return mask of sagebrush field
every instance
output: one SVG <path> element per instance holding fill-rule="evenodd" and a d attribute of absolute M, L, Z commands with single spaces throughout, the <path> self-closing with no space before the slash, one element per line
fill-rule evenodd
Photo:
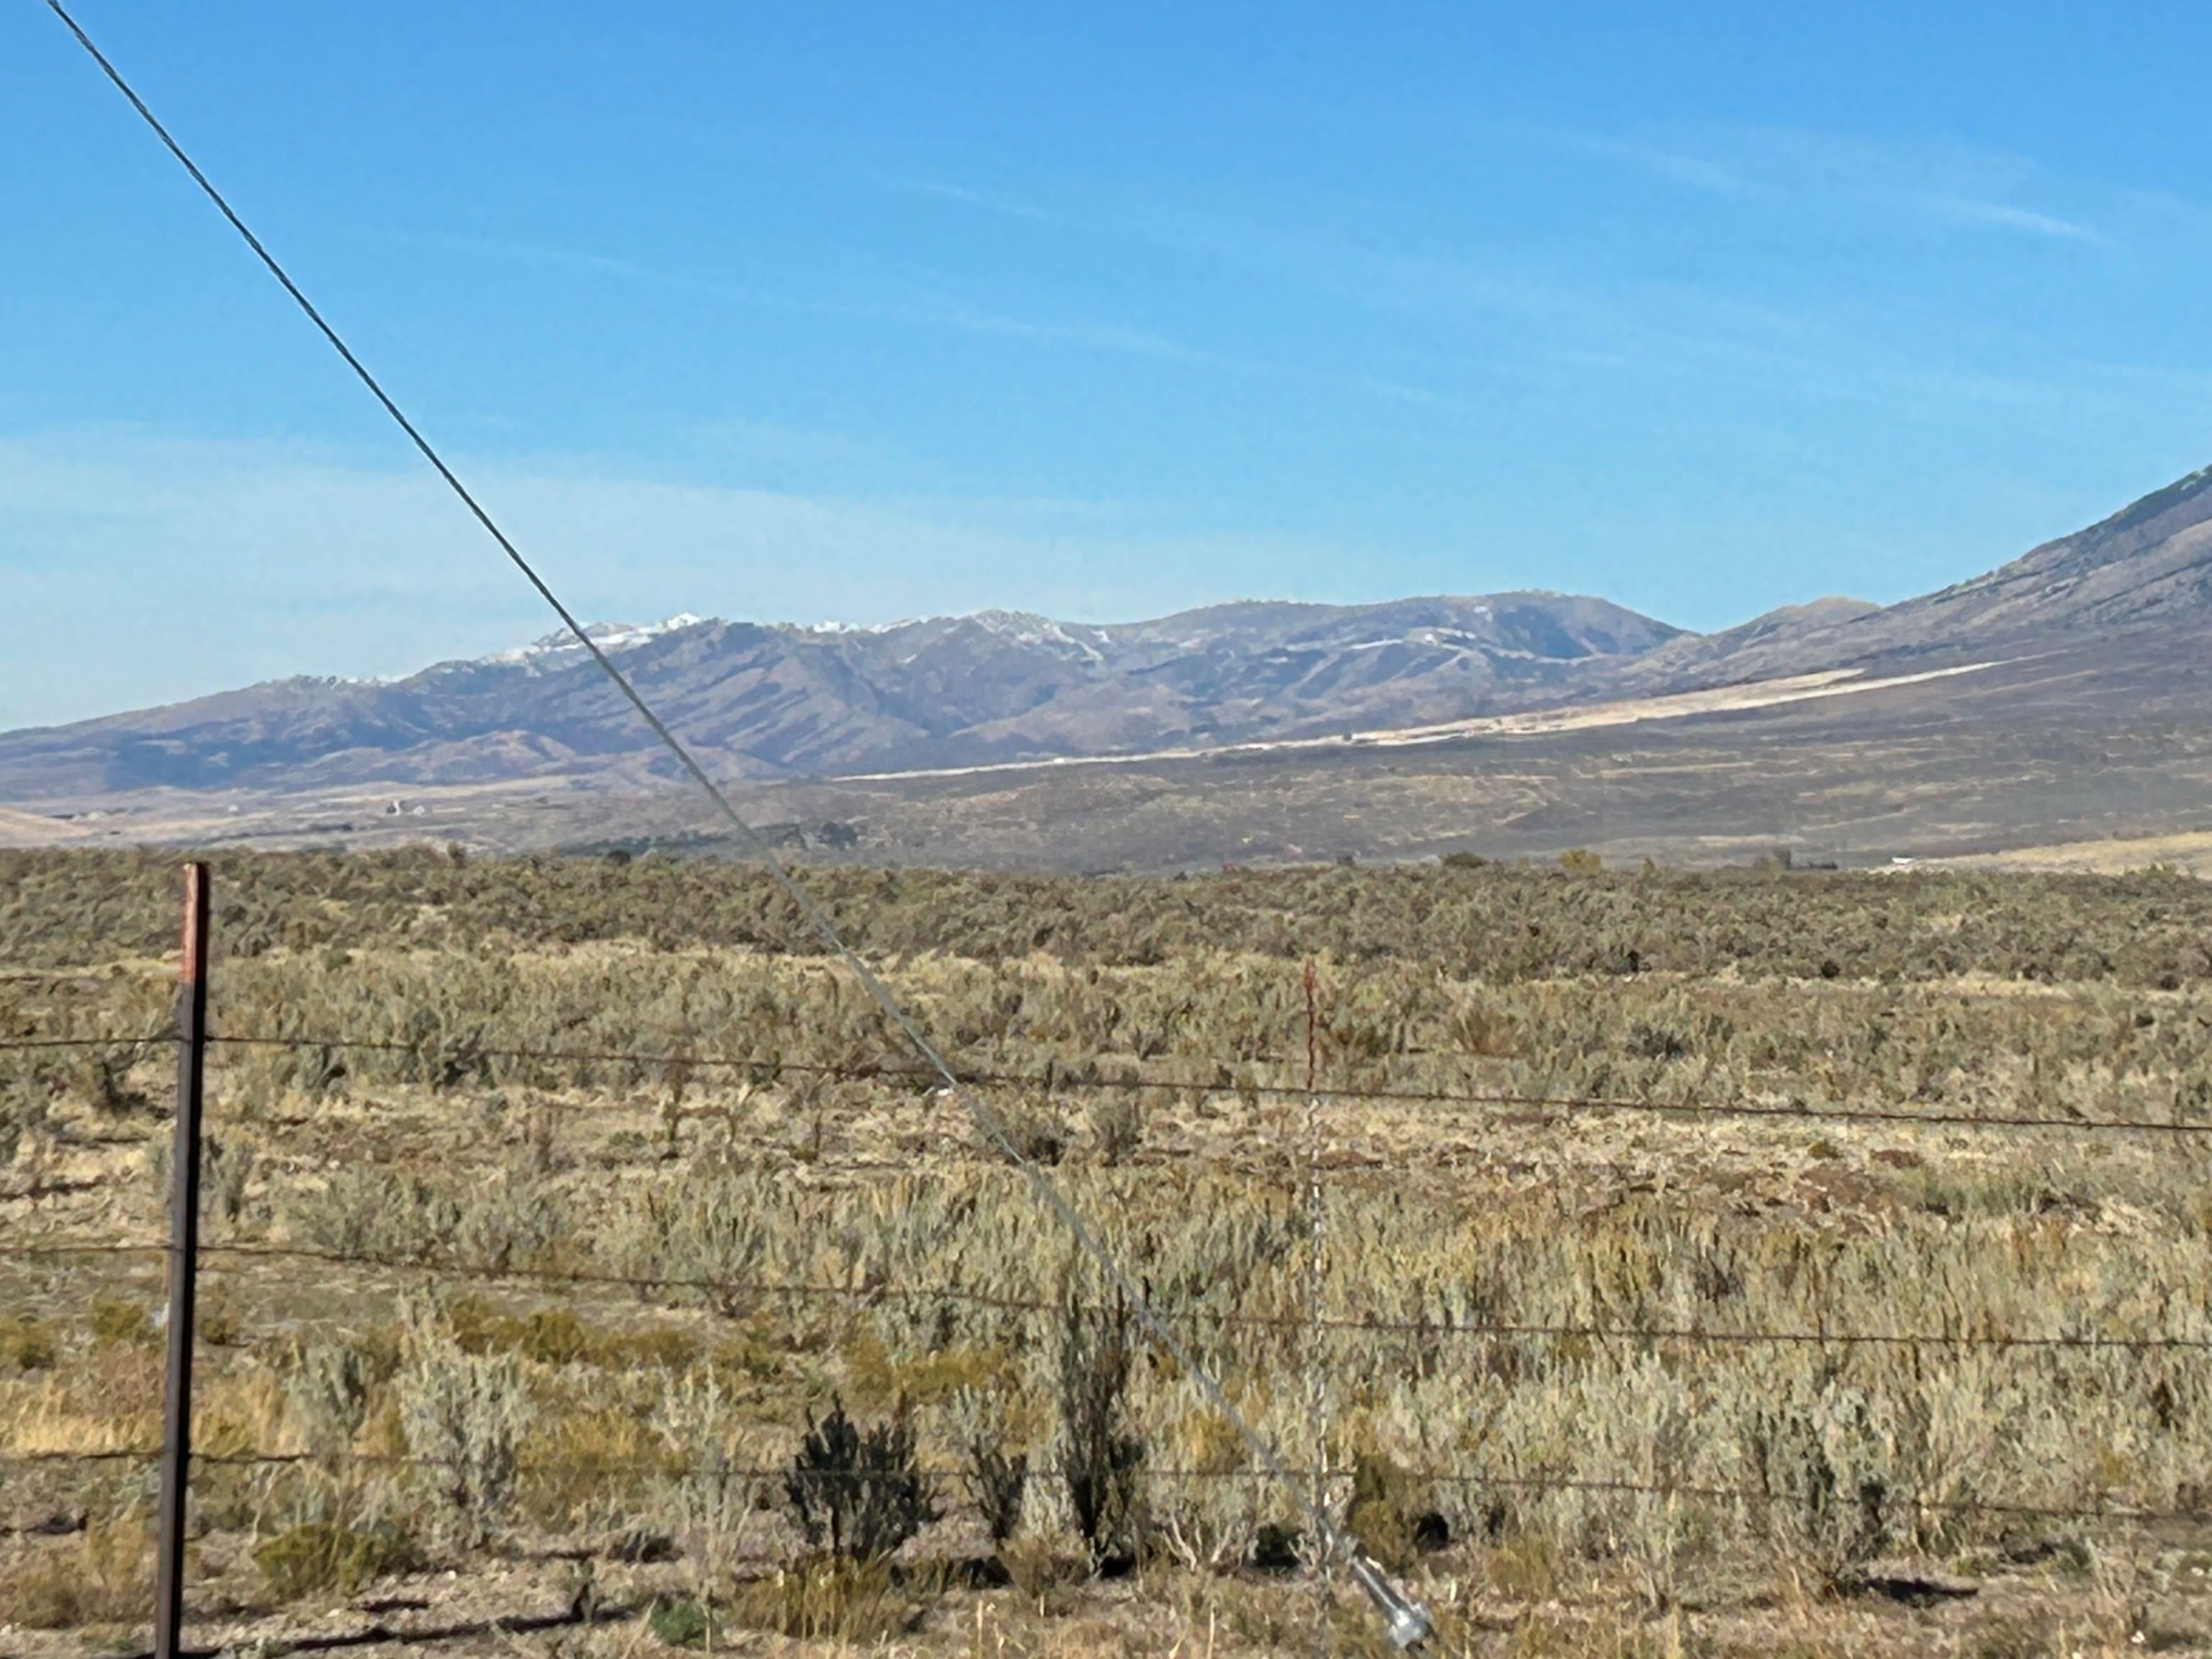
<path fill-rule="evenodd" d="M 2191 878 L 1597 871 L 1421 866 L 1096 880 L 837 868 L 805 878 L 1017 1139 L 1118 1250 L 1158 1310 L 1297 1472 L 1433 1609 L 1452 1650 L 1483 1654 L 2094 1654 L 2212 1648 L 2212 893 Z M 219 860 L 192 1617 L 206 1646 L 446 1627 L 463 1650 L 1188 1654 L 1365 1652 L 1374 1625 L 1341 1572 L 1319 1584 L 1298 1516 L 1176 1366 L 1125 1314 L 957 1103 L 935 1091 L 757 872 L 657 858 L 498 860 L 429 850 Z M 0 1626 L 11 1653 L 110 1651 L 148 1617 L 152 1448 L 160 1437 L 161 1257 L 164 1212 L 172 1048 L 159 1042 L 173 992 L 176 865 L 156 854 L 0 854 L 0 1042 L 100 1038 L 86 1048 L 0 1049 Z"/>

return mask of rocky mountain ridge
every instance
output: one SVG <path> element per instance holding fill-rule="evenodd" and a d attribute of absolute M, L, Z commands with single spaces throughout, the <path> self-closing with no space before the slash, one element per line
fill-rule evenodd
<path fill-rule="evenodd" d="M 751 623 L 682 616 L 658 624 L 602 624 L 590 631 L 689 743 L 731 775 L 763 778 L 819 775 L 890 766 L 1004 762 L 1388 725 L 1559 701 L 1581 692 L 1596 665 L 1643 655 L 1680 631 L 1604 601 L 1539 592 L 1346 606 L 1244 601 L 1135 623 L 1091 625 L 1000 611 L 869 628 Z M 297 678 L 69 726 L 0 735 L 0 788 L 13 798 L 155 787 L 266 788 L 362 781 L 420 784 L 484 781 L 609 767 L 652 771 L 659 763 L 647 737 L 579 645 L 554 636 L 523 648 L 438 665 L 389 683 Z"/>
<path fill-rule="evenodd" d="M 762 624 L 682 615 L 655 624 L 599 624 L 592 635 L 708 764 L 730 776 L 775 780 L 1121 754 L 1387 729 L 1835 671 L 1876 676 L 2065 650 L 2172 657 L 2189 674 L 2212 633 L 2212 469 L 2203 470 L 1974 580 L 1885 608 L 1836 598 L 1784 609 L 1712 635 L 1693 635 L 1599 599 L 1532 592 L 1339 605 L 1246 600 L 1129 623 L 1090 624 L 1000 611 L 875 626 Z M 64 726 L 0 734 L 0 799 L 20 803 L 160 787 L 273 791 L 352 785 L 428 786 L 568 778 L 617 785 L 667 775 L 650 738 L 575 642 L 553 638 L 383 683 L 298 678 Z"/>

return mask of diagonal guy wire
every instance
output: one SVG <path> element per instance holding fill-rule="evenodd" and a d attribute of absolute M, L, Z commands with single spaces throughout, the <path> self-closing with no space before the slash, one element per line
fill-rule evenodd
<path fill-rule="evenodd" d="M 1228 1397 L 1218 1381 L 1152 1310 L 1141 1291 L 1070 1204 L 1016 1145 L 994 1114 L 970 1094 L 921 1028 L 845 940 L 833 921 L 794 879 L 776 854 L 556 593 L 58 0 L 46 3 L 308 319 L 608 678 L 690 777 L 700 787 L 827 946 L 852 970 L 888 1023 L 898 1031 L 1024 1177 L 1040 1203 L 1053 1212 L 1117 1290 L 1142 1326 L 1165 1348 L 1310 1522 L 1330 1554 L 1345 1554 L 1401 1647 L 1428 1635 L 1428 1620 L 1362 1558 L 1354 1541 L 1335 1527 Z"/>

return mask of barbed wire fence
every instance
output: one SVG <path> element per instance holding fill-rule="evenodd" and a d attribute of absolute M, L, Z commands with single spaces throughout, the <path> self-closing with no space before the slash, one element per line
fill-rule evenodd
<path fill-rule="evenodd" d="M 1285 1467 L 1274 1446 L 1261 1437 L 1206 1366 L 1194 1363 L 1170 1323 L 1157 1317 L 1147 1299 L 1002 1130 L 1002 1125 L 969 1096 L 969 1090 L 998 1086 L 998 1079 L 959 1075 L 787 870 L 703 765 L 564 604 L 418 428 L 59 0 L 46 0 L 50 9 L 155 137 L 519 574 L 553 612 L 679 767 L 752 851 L 833 953 L 840 956 L 869 992 L 889 1025 L 898 1030 L 925 1064 L 909 1073 L 928 1088 L 941 1087 L 971 1112 L 978 1129 L 995 1141 L 1028 1182 L 1037 1212 L 1054 1214 L 1099 1273 L 1115 1284 L 1148 1341 L 1166 1351 L 1207 1398 L 1210 1407 L 1233 1430 L 1255 1465 L 1249 1478 L 1272 1480 L 1374 1602 L 1393 1639 L 1401 1646 L 1419 1640 L 1429 1629 L 1426 1613 L 1399 1594 L 1361 1557 L 1357 1540 L 1333 1522 L 1324 1495 L 1328 1449 L 1324 1435 L 1311 1468 L 1302 1473 Z M 195 1200 L 202 1152 L 194 1105 L 210 1041 L 196 1012 L 184 1020 L 177 1152 L 172 1163 L 178 1198 L 172 1205 L 173 1237 L 160 1247 L 170 1268 L 167 1427 L 159 1455 L 166 1464 L 161 1500 L 161 1581 L 155 1610 L 155 1649 L 165 1659 L 179 1651 L 185 1477 L 195 1462 L 215 1468 L 222 1459 L 258 1457 L 258 1452 L 200 1455 L 196 1461 L 190 1448 L 194 1291 L 200 1255 Z M 1462 1109 L 1499 1106 L 1560 1115 L 1630 1110 L 1682 1116 L 1812 1120 L 1804 1109 L 1759 1102 L 1698 1102 L 1323 1090 L 1310 1074 L 1304 1091 L 1310 1127 L 1326 1100 L 1430 1105 Z M 1843 1109 L 1816 1115 L 1830 1122 L 2126 1134 L 2199 1134 L 2212 1125 L 2088 1122 L 2063 1116 L 2017 1115 L 2008 1118 Z M 279 1240 L 224 1240 L 209 1247 L 206 1255 L 367 1269 L 404 1267 L 409 1271 L 453 1279 L 486 1270 L 453 1260 L 417 1260 L 403 1264 L 358 1259 L 343 1251 L 308 1255 Z M 1601 1339 L 1652 1342 L 1834 1343 L 1840 1341 L 1919 1342 L 1920 1337 L 1863 1333 L 1699 1329 L 1657 1330 L 1631 1337 L 1624 1328 Z M 1400 1322 L 1425 1331 L 1432 1323 L 1458 1334 L 1520 1340 L 1593 1340 L 1599 1324 L 1481 1330 L 1480 1321 Z M 1550 1481 L 1554 1489 L 1571 1490 L 1565 1477 L 1542 1472 L 1444 1469 L 1433 1475 L 1439 1481 L 1481 1481 L 1502 1489 L 1516 1483 Z M 1665 1493 L 1686 1498 L 1701 1490 L 1692 1483 L 1576 1480 L 1592 1490 Z M 718 1062 L 668 1057 L 665 1064 L 737 1066 L 770 1079 L 798 1071 L 771 1060 L 725 1057 Z M 85 1241 L 25 1240 L 21 1260 L 32 1250 L 112 1252 L 123 1246 Z M 1310 1338 L 1324 1329 L 1369 1328 L 1342 1318 L 1324 1324 L 1318 1297 L 1309 1297 L 1303 1323 Z M 295 1032 L 234 1033 L 221 1040 L 239 1045 L 296 1042 L 308 1040 Z M 851 1287 L 761 1286 L 761 1295 L 853 1294 Z M 89 1047 L 82 1036 L 23 1039 L 21 1047 Z M 2057 1339 L 2022 1338 L 2019 1347 L 2099 1340 L 2092 1332 Z M 896 1286 L 896 1294 L 933 1297 L 951 1293 L 952 1286 Z M 1984 1339 L 1986 1333 L 1934 1334 L 1931 1343 Z M 345 1034 L 325 1034 L 317 1045 L 326 1049 L 349 1046 Z M 541 1281 L 571 1285 L 620 1281 L 576 1275 Z M 1126 1087 L 1101 1078 L 1061 1087 Z M 1207 1316 L 1199 1309 L 1174 1310 L 1176 1322 Z M 1265 1092 L 1297 1097 L 1302 1091 L 1273 1084 Z M 1711 1488 L 1704 1494 L 1737 1502 L 1738 1496 Z M 871 1068 L 877 1078 L 899 1076 L 891 1067 Z M 1322 1234 L 1310 1227 L 1309 1244 L 1318 1249 Z M 892 1287 L 871 1287 L 866 1294 L 888 1296 Z M 673 1286 L 674 1278 L 636 1281 Z M 2074 1511 L 2081 1516 L 2108 1516 L 2111 1510 Z M 1310 1179 L 1309 1203 L 1319 1183 Z M 1313 1218 L 1318 1219 L 1322 1206 L 1313 1202 Z M 1020 1079 L 1018 1086 L 1033 1086 L 1035 1079 Z"/>
<path fill-rule="evenodd" d="M 1912 1355 L 2212 1352 L 2212 1330 L 2125 1334 L 2084 1328 L 2039 1333 L 1961 1328 L 1900 1330 L 1594 1319 L 1528 1320 L 1481 1316 L 1459 1306 L 1390 1316 L 1327 1310 L 1326 1107 L 1377 1103 L 1477 1117 L 1504 1113 L 1518 1133 L 1588 1114 L 1917 1127 L 1943 1132 L 2192 1138 L 2212 1133 L 2212 1122 L 1711 1100 L 1329 1086 L 1320 1075 L 1318 989 L 1306 971 L 1302 1054 L 1273 1062 L 1292 1075 L 1276 1081 L 1249 1075 L 1251 1061 L 1195 1060 L 1214 1081 L 1081 1069 L 962 1071 L 969 1086 L 1076 1096 L 1133 1091 L 1303 1101 L 1303 1146 L 1258 1173 L 1304 1203 L 1305 1248 L 1297 1312 L 1163 1304 L 1165 1316 L 1190 1329 L 1274 1334 L 1296 1341 L 1314 1433 L 1309 1456 L 1285 1462 L 1316 1502 L 1340 1513 L 1345 1499 L 1328 1427 L 1330 1337 L 1404 1342 L 1428 1351 L 1518 1343 L 1617 1345 L 1685 1353 L 1742 1349 L 1893 1350 Z M 328 1249 L 287 1237 L 234 1234 L 197 1239 L 173 1194 L 171 1238 L 26 1236 L 6 1241 L 5 1257 L 21 1264 L 126 1257 L 168 1267 L 173 1284 L 196 1285 L 203 1273 L 294 1270 L 449 1285 L 522 1286 L 546 1293 L 699 1294 L 710 1308 L 763 1304 L 962 1304 L 1013 1315 L 1053 1316 L 1063 1305 L 1050 1296 L 1010 1296 L 952 1283 L 825 1284 L 779 1277 L 625 1272 L 592 1267 L 469 1261 L 434 1237 L 408 1251 Z M 934 1072 L 895 1063 L 823 1064 L 684 1046 L 637 1049 L 501 1045 L 433 1036 L 409 1041 L 316 1029 L 231 1030 L 218 1019 L 179 1036 L 142 1031 L 9 1036 L 0 1052 L 135 1057 L 179 1047 L 181 1090 L 211 1054 L 277 1050 L 319 1055 L 379 1053 L 428 1078 L 495 1060 L 563 1069 L 578 1079 L 665 1080 L 713 1070 L 763 1086 L 789 1079 L 933 1088 Z M 164 1443 L 0 1450 L 0 1468 L 173 1467 L 181 1496 L 191 1469 L 434 1469 L 442 1460 L 415 1454 L 258 1447 L 192 1450 L 189 1363 L 194 1333 L 189 1315 L 166 1322 L 172 1355 Z M 1502 1467 L 1477 1461 L 1406 1468 L 1401 1476 L 1417 1486 L 1529 1495 L 1582 1494 L 1709 1505 L 1749 1516 L 1794 1500 L 1770 1486 L 1721 1485 L 1691 1478 L 1605 1479 L 1569 1470 Z M 1882 1500 L 1899 1513 L 2136 1528 L 2212 1523 L 2212 1505 L 2111 1501 L 2056 1504 L 1892 1491 Z M 1145 1478 L 1168 1486 L 1266 1485 L 1275 1473 L 1259 1468 L 1146 1466 Z M 593 1462 L 609 1478 L 667 1477 L 666 1456 Z M 198 1121 L 182 1120 L 174 1193 L 194 1191 L 182 1165 L 202 1158 Z M 1309 1552 L 1324 1642 L 1330 1598 L 1328 1559 Z M 172 1572 L 185 1571 L 182 1508 L 160 1540 Z M 678 1108 L 678 1119 L 721 1118 L 734 1141 L 740 1130 L 718 1107 Z M 739 1465 L 725 1474 L 770 1482 L 787 1470 Z M 878 1159 L 847 1167 L 876 1172 L 899 1163 Z M 592 1103 L 567 1102 L 558 1110 L 590 1113 Z"/>

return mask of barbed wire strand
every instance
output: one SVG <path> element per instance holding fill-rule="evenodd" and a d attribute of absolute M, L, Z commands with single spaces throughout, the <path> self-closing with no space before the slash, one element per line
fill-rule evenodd
<path fill-rule="evenodd" d="M 128 1035 L 0 1040 L 0 1051 L 15 1052 L 114 1048 L 140 1048 L 161 1044 L 174 1044 L 177 1040 L 174 1032 L 164 1035 L 144 1036 L 132 1036 Z"/>
<path fill-rule="evenodd" d="M 112 1449 L 75 1450 L 0 1451 L 0 1466 L 30 1467 L 48 1464 L 71 1464 L 132 1462 L 147 1463 L 159 1460 L 163 1455 L 160 1448 L 148 1449 Z"/>
<path fill-rule="evenodd" d="M 1871 1122 L 1908 1127 L 2105 1132 L 2154 1134 L 2212 1134 L 2212 1122 L 2088 1118 L 2049 1115 L 1933 1113 L 1874 1107 L 1863 1108 L 1755 1102 L 1673 1102 L 1632 1097 L 1601 1097 L 1492 1091 L 1278 1083 L 1107 1077 L 1073 1073 L 975 1070 L 956 1072 L 952 1086 L 1019 1088 L 1051 1092 L 1092 1090 L 1146 1091 L 1208 1096 L 1239 1094 L 1384 1104 L 1494 1106 L 1535 1109 L 1733 1117 L 1810 1122 Z M 224 1046 L 369 1050 L 422 1055 L 446 1065 L 486 1060 L 760 1071 L 770 1078 L 786 1073 L 833 1081 L 944 1081 L 944 1074 L 933 1069 L 873 1063 L 841 1066 L 775 1059 L 667 1052 L 477 1047 L 465 1044 L 445 1052 L 434 1043 L 385 1039 L 216 1034 L 209 1042 Z M 1187 1059 L 1221 1067 L 1266 1062 Z"/>
<path fill-rule="evenodd" d="M 166 1243 L 140 1242 L 56 1242 L 42 1240 L 27 1243 L 5 1245 L 4 1255 L 9 1260 L 58 1259 L 107 1255 L 166 1255 L 172 1248 Z"/>
<path fill-rule="evenodd" d="M 337 1036 L 216 1033 L 206 1039 L 214 1047 L 368 1051 L 416 1055 L 446 1066 L 488 1060 L 757 1072 L 770 1082 L 786 1073 L 835 1082 L 906 1081 L 936 1085 L 939 1091 L 996 1087 L 1067 1094 L 1091 1091 L 1150 1091 L 1206 1097 L 1238 1095 L 1392 1106 L 1492 1107 L 1566 1113 L 1631 1113 L 1681 1117 L 1719 1117 L 1808 1123 L 1868 1123 L 1903 1127 L 2107 1133 L 2154 1135 L 2212 1135 L 2212 1121 L 2096 1118 L 2046 1114 L 1942 1112 L 1755 1101 L 1671 1101 L 1644 1097 L 1607 1097 L 1454 1089 L 1415 1090 L 1389 1086 L 1099 1076 L 1074 1073 L 956 1069 L 948 1085 L 944 1073 L 931 1068 L 881 1063 L 845 1065 L 686 1052 L 547 1048 L 459 1045 L 446 1050 L 434 1042 Z M 0 1041 L 0 1051 L 147 1047 L 174 1043 L 174 1035 Z M 1287 1065 L 1280 1060 L 1227 1060 L 1185 1056 L 1223 1071 L 1238 1065 Z M 683 1115 L 714 1115 L 715 1108 L 690 1108 Z"/>
<path fill-rule="evenodd" d="M 1263 1466 L 1279 1472 L 1282 1460 L 1212 1375 L 1153 1312 L 1143 1291 L 1046 1175 L 1027 1158 L 994 1113 L 964 1091 L 957 1074 L 921 1027 L 848 941 L 832 919 L 789 872 L 774 846 L 759 833 L 507 534 L 69 12 L 59 0 L 46 0 L 55 15 L 384 410 L 564 626 L 718 812 L 833 956 L 846 964 L 887 1024 L 960 1100 L 979 1127 L 1000 1146 L 1024 1176 L 1039 1205 L 1057 1217 L 1081 1255 L 1089 1257 L 1131 1315 L 1173 1356 L 1215 1412 Z M 1416 1623 L 1425 1634 L 1427 1623 L 1360 1554 L 1358 1544 L 1309 1504 L 1299 1485 L 1283 1472 L 1279 1480 L 1333 1553 L 1346 1555 L 1387 1626 L 1398 1632 Z"/>
<path fill-rule="evenodd" d="M 1734 1329 L 1688 1326 L 1457 1320 L 1449 1317 L 1266 1315 L 1199 1308 L 1177 1309 L 1177 1318 L 1233 1328 L 1389 1336 L 1417 1340 L 1571 1340 L 1725 1346 L 1890 1347 L 1934 1350 L 2212 1352 L 2212 1337 L 2065 1334 L 2044 1336 L 1971 1333 L 1890 1333 L 1848 1330 Z M 445 1282 L 526 1283 L 651 1291 L 699 1291 L 730 1297 L 796 1300 L 961 1302 L 1009 1313 L 1056 1313 L 1062 1304 L 1041 1297 L 1003 1296 L 951 1286 L 878 1285 L 851 1286 L 686 1275 L 641 1275 L 588 1270 L 488 1266 L 324 1250 L 305 1246 L 231 1241 L 203 1244 L 203 1255 L 301 1261 L 428 1276 Z M 58 1259 L 100 1255 L 162 1255 L 167 1245 L 150 1242 L 37 1243 L 9 1247 L 15 1259 Z"/>
<path fill-rule="evenodd" d="M 1840 1331 L 1741 1330 L 1574 1322 L 1430 1320 L 1343 1316 L 1267 1315 L 1199 1308 L 1179 1308 L 1176 1317 L 1218 1326 L 1296 1332 L 1305 1329 L 1424 1339 L 1573 1340 L 1686 1343 L 1690 1345 L 2160 1352 L 2212 1350 L 2212 1337 L 1916 1334 Z M 482 1266 L 398 1259 L 274 1243 L 226 1242 L 202 1244 L 203 1255 L 298 1261 L 430 1276 L 447 1281 L 540 1283 L 647 1291 L 691 1290 L 735 1297 L 802 1300 L 959 1302 L 1007 1312 L 1056 1314 L 1063 1304 L 1048 1298 L 1000 1295 L 952 1286 L 886 1285 L 852 1286 L 684 1275 L 631 1274 L 592 1270 Z"/>
<path fill-rule="evenodd" d="M 1792 1495 L 1752 1487 L 1717 1486 L 1692 1481 L 1642 1480 L 1551 1474 L 1510 1474 L 1477 1470 L 1417 1468 L 1397 1471 L 1400 1479 L 1416 1485 L 1486 1487 L 1541 1494 L 1559 1492 L 1683 1499 L 1765 1507 L 1798 1501 Z M 2212 1522 L 2212 1510 L 2109 1504 L 2089 1506 L 1990 1499 L 1924 1498 L 1890 1492 L 1882 1503 L 1927 1513 L 1979 1514 L 2061 1521 L 2116 1521 L 2145 1524 Z M 452 1468 L 462 1461 L 415 1454 L 343 1451 L 192 1453 L 195 1465 L 244 1468 L 342 1465 L 392 1468 Z M 689 1469 L 672 1452 L 670 1457 L 593 1460 L 592 1474 L 640 1474 L 680 1481 L 702 1477 L 781 1480 L 791 1474 L 788 1467 L 713 1465 L 703 1470 Z M 159 1448 L 0 1452 L 0 1467 L 155 1462 L 162 1455 Z M 1143 1468 L 1145 1479 L 1185 1484 L 1274 1481 L 1273 1471 L 1258 1468 Z M 525 1460 L 514 1466 L 519 1474 L 574 1474 L 574 1465 L 557 1460 Z M 957 1471 L 925 1468 L 927 1477 L 951 1480 Z M 1285 1466 L 1297 1479 L 1310 1479 L 1316 1470 Z"/>

